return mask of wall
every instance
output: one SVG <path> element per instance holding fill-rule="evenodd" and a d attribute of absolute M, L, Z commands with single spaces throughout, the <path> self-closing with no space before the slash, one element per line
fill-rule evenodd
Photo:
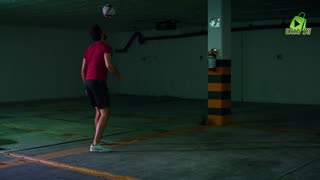
<path fill-rule="evenodd" d="M 85 49 L 90 42 L 87 31 L 59 29 L 49 29 L 33 27 L 9 27 L 1 26 L 0 31 L 1 40 L 0 44 L 2 55 L 0 76 L 1 84 L 0 102 L 20 101 L 46 99 L 77 97 L 84 95 L 80 75 L 80 71 L 82 60 L 82 56 Z M 149 41 L 145 44 L 141 45 L 136 41 L 126 54 L 115 53 L 113 59 L 125 77 L 124 82 L 119 82 L 111 74 L 109 79 L 111 92 L 118 94 L 151 95 L 158 96 L 172 96 L 188 98 L 207 99 L 207 87 L 206 56 L 207 36 L 200 36 L 190 38 L 155 41 Z M 122 48 L 127 43 L 133 32 L 124 32 L 122 33 L 110 34 L 108 41 L 114 48 Z M 146 31 L 142 33 L 147 36 L 168 35 L 186 33 L 199 31 L 199 28 L 191 28 L 177 31 Z"/>
<path fill-rule="evenodd" d="M 320 84 L 314 80 L 320 76 L 318 69 L 320 56 L 317 52 L 318 43 L 320 39 L 319 28 L 313 28 L 311 36 L 288 36 L 284 35 L 284 29 L 278 29 L 236 32 L 232 33 L 232 101 L 259 102 L 282 103 L 307 104 L 320 104 Z M 120 82 L 111 77 L 112 92 L 117 93 L 144 95 L 165 95 L 189 98 L 203 99 L 207 98 L 206 44 L 207 36 L 202 36 L 193 38 L 157 41 L 151 41 L 141 45 L 135 42 L 127 53 L 119 54 L 115 54 L 114 60 L 126 77 L 126 81 Z M 117 47 L 124 47 L 133 32 L 115 34 L 109 41 Z M 164 32 L 150 32 L 144 32 L 145 36 L 157 34 L 160 35 Z M 204 56 L 201 61 L 199 56 Z M 166 32 L 169 34 L 178 32 Z"/>
<path fill-rule="evenodd" d="M 320 39 L 319 28 L 312 28 L 312 36 L 285 36 L 282 29 L 232 32 L 232 101 L 287 103 L 312 104 L 320 104 L 320 83 L 316 82 L 320 74 L 318 68 L 320 64 L 317 49 Z M 83 52 L 90 42 L 87 32 L 83 31 L 21 27 L 5 27 L 0 27 L 1 46 L 0 77 L 1 85 L 0 102 L 32 100 L 84 96 L 83 89 L 80 77 L 80 71 Z M 115 53 L 113 60 L 125 77 L 124 81 L 120 82 L 110 75 L 109 82 L 112 93 L 140 95 L 169 96 L 188 98 L 207 99 L 207 36 L 199 36 L 190 38 L 155 41 L 149 41 L 141 46 L 136 40 L 127 53 Z M 115 48 L 121 48 L 125 46 L 133 32 L 111 33 L 109 43 Z M 157 31 L 146 31 L 142 33 L 146 36 L 177 34 L 198 31 L 199 28 L 176 31 L 161 32 Z"/>
<path fill-rule="evenodd" d="M 242 87 L 243 81 L 243 70 L 242 72 L 243 66 L 243 39 L 243 33 L 241 32 L 232 32 L 231 35 L 231 72 L 231 95 L 232 101 L 243 101 L 243 95 L 242 97 L 243 91 L 243 85 Z"/>
<path fill-rule="evenodd" d="M 0 92 L 0 102 L 32 100 L 58 98 L 83 96 L 83 94 L 80 72 L 83 52 L 89 42 L 85 31 L 50 29 L 32 27 L 6 27 L 2 26 L 0 29 L 0 44 L 1 54 L 0 69 L 1 67 L 0 76 L 1 87 Z"/>
<path fill-rule="evenodd" d="M 317 79 L 320 77 L 319 65 L 320 67 L 320 56 L 318 52 L 320 39 L 320 28 L 312 28 L 312 32 L 311 36 L 288 36 L 284 35 L 284 29 L 279 29 L 252 31 L 234 32 L 232 37 L 233 44 L 232 49 L 233 53 L 232 62 L 232 80 L 233 100 L 242 100 L 252 102 L 292 103 L 297 104 L 320 104 L 320 84 Z"/>
<path fill-rule="evenodd" d="M 110 78 L 110 84 L 111 92 L 115 93 L 141 95 L 164 96 L 173 96 L 185 98 L 207 99 L 207 36 L 198 36 L 189 38 L 149 41 L 142 45 L 140 45 L 136 40 L 126 53 L 115 53 L 113 59 L 114 63 L 118 66 L 125 78 L 124 82 L 119 82 L 113 77 Z M 123 48 L 126 44 L 133 33 L 134 32 L 126 32 L 122 33 L 113 34 L 108 41 L 115 48 Z M 195 32 L 200 30 L 198 29 L 187 29 L 189 30 L 177 31 L 149 31 L 141 32 L 146 36 L 155 36 L 173 34 L 179 34 L 189 32 Z"/>

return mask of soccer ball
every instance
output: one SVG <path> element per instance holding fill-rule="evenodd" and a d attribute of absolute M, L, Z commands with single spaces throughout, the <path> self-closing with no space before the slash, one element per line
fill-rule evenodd
<path fill-rule="evenodd" d="M 115 15 L 115 10 L 111 4 L 107 4 L 103 6 L 102 12 L 105 18 L 106 17 L 110 17 L 114 15 Z"/>

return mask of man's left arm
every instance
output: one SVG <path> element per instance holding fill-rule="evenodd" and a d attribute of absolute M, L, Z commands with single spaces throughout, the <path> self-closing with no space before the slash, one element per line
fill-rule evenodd
<path fill-rule="evenodd" d="M 87 67 L 86 66 L 86 60 L 84 57 L 83 60 L 81 71 L 82 80 L 85 81 L 85 76 Z"/>

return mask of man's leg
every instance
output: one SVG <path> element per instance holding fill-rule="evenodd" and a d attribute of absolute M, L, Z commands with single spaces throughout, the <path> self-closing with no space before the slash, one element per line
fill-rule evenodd
<path fill-rule="evenodd" d="M 95 129 L 97 126 L 97 124 L 100 118 L 100 111 L 97 106 L 96 100 L 95 99 L 95 95 L 93 89 L 94 91 L 93 87 L 94 83 L 91 81 L 86 81 L 85 84 L 85 91 L 90 101 L 92 106 L 94 107 L 96 112 L 95 113 Z"/>
<path fill-rule="evenodd" d="M 101 114 L 100 115 L 100 111 L 96 106 L 95 108 L 96 112 L 95 117 L 95 127 L 97 130 L 97 125 L 99 121 Z"/>
<path fill-rule="evenodd" d="M 99 144 L 105 129 L 107 124 L 107 122 L 109 118 L 110 113 L 110 109 L 109 108 L 105 108 L 103 109 L 99 109 L 100 113 L 100 117 L 97 123 L 96 128 L 95 136 L 94 138 L 93 145 L 95 145 Z"/>

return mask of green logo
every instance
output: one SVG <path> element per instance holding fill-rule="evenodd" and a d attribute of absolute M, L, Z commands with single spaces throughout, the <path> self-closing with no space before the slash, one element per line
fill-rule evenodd
<path fill-rule="evenodd" d="M 311 33 L 311 28 L 306 28 L 306 23 L 307 21 L 305 17 L 305 13 L 303 12 L 302 12 L 297 16 L 295 16 L 292 20 L 290 24 L 290 28 L 286 28 L 285 34 L 288 35 L 310 35 Z"/>
<path fill-rule="evenodd" d="M 307 20 L 303 17 L 305 17 L 305 13 L 303 12 L 302 11 L 299 15 L 294 17 L 291 22 L 290 27 L 292 29 L 299 29 L 301 30 L 306 28 L 306 22 Z"/>

